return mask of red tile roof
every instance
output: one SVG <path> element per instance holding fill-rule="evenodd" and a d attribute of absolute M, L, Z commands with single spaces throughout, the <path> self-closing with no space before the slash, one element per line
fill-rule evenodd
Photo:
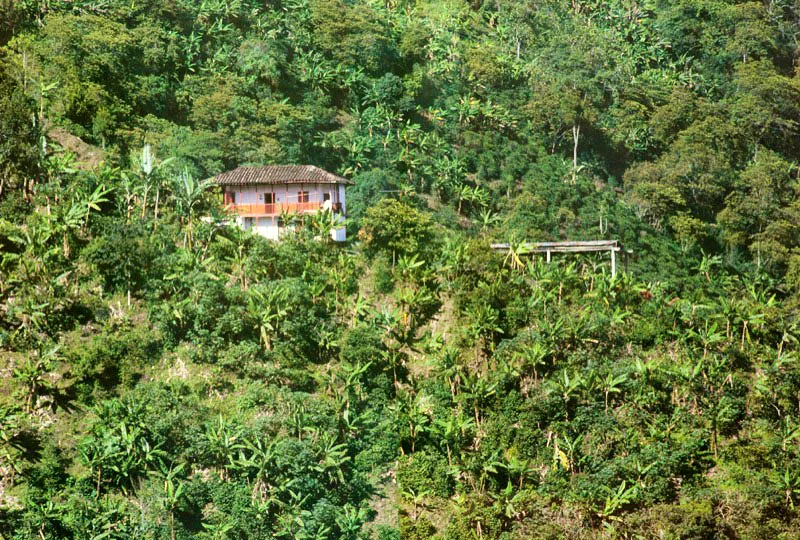
<path fill-rule="evenodd" d="M 301 183 L 336 184 L 353 184 L 348 179 L 335 175 L 315 166 L 307 165 L 272 165 L 268 166 L 242 167 L 220 174 L 212 179 L 219 185 L 237 185 L 278 184 Z"/>

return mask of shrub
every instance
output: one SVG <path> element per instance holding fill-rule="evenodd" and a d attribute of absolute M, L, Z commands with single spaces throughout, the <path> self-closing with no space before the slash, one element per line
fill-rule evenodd
<path fill-rule="evenodd" d="M 401 490 L 408 492 L 412 491 L 417 494 L 428 493 L 435 496 L 446 497 L 452 494 L 453 484 L 448 471 L 448 465 L 445 457 L 439 454 L 422 451 L 402 457 L 398 464 L 397 480 Z"/>

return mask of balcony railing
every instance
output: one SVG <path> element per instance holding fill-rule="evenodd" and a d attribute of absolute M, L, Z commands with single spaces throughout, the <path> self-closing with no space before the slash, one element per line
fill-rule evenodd
<path fill-rule="evenodd" d="M 243 216 L 275 216 L 284 213 L 294 213 L 299 214 L 320 211 L 323 207 L 324 203 L 318 202 L 306 202 L 302 203 L 244 204 L 230 204 L 226 205 L 226 209 Z M 332 203 L 331 208 L 335 213 L 341 211 L 341 203 Z"/>

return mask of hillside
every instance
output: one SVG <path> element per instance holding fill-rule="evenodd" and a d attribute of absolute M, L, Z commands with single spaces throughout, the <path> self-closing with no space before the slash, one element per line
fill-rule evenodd
<path fill-rule="evenodd" d="M 794 538 L 800 536 L 800 316 L 800 78 L 800 8 L 790 1 L 678 0 L 202 0 L 0 0 L 0 539 L 203 538 L 393 539 Z M 293 226 L 278 244 L 231 225 L 212 177 L 240 165 L 310 164 L 347 178 L 347 243 L 327 241 L 330 216 L 280 216 Z M 605 254 L 553 254 L 551 262 L 522 250 L 523 242 L 606 239 L 622 243 L 615 276 Z M 493 252 L 491 243 L 510 243 L 508 251 Z"/>

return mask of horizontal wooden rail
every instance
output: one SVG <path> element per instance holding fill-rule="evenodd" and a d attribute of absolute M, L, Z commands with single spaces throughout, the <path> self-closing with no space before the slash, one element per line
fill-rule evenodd
<path fill-rule="evenodd" d="M 613 277 L 616 273 L 616 255 L 621 249 L 617 240 L 591 240 L 589 241 L 576 241 L 542 242 L 535 243 L 529 242 L 519 244 L 501 243 L 497 243 L 491 244 L 491 248 L 495 251 L 502 252 L 508 251 L 513 247 L 516 255 L 528 255 L 536 253 L 545 253 L 547 262 L 550 262 L 552 253 L 566 253 L 599 252 L 609 251 L 611 256 L 611 272 Z"/>
<path fill-rule="evenodd" d="M 323 209 L 324 203 L 318 202 L 308 202 L 306 203 L 293 203 L 253 204 L 230 204 L 226 205 L 226 209 L 242 216 L 277 216 L 284 212 L 302 214 L 300 213 L 315 212 Z M 341 203 L 333 203 L 330 208 L 336 212 L 341 211 Z"/>
<path fill-rule="evenodd" d="M 599 241 L 575 241 L 553 242 L 540 242 L 536 243 L 528 242 L 515 245 L 515 249 L 520 253 L 572 252 L 586 252 L 607 251 L 611 250 L 618 251 L 621 249 L 616 240 L 603 240 Z M 496 243 L 491 245 L 491 248 L 496 251 L 504 251 L 509 250 L 513 245 L 509 243 Z"/>

